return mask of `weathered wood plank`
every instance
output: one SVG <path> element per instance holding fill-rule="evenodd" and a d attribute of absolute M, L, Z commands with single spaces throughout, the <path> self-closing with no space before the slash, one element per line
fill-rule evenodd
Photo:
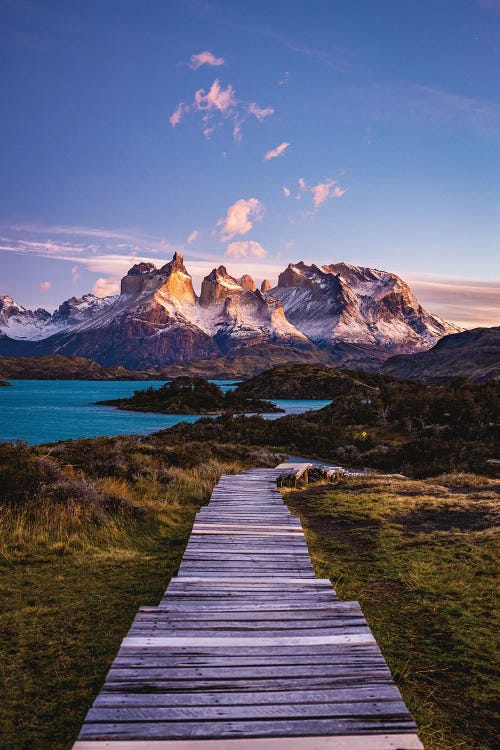
<path fill-rule="evenodd" d="M 365 702 L 298 704 L 274 704 L 218 706 L 167 707 L 137 708 L 92 708 L 87 715 L 87 721 L 95 723 L 186 721 L 203 720 L 235 720 L 239 721 L 261 719 L 288 718 L 357 717 L 369 715 L 383 717 L 390 715 L 408 719 L 409 715 L 404 702 L 400 701 Z"/>
<path fill-rule="evenodd" d="M 171 645 L 201 646 L 208 645 L 212 647 L 223 646 L 243 646 L 247 645 L 262 646 L 285 645 L 289 646 L 304 645 L 315 645 L 328 644 L 334 646 L 338 644 L 355 643 L 374 643 L 375 639 L 371 633 L 364 634 L 305 636 L 288 637 L 284 636 L 269 637 L 261 636 L 228 636 L 200 637 L 194 636 L 190 637 L 174 636 L 144 637 L 126 636 L 122 642 L 122 648 L 133 648 L 142 647 L 159 648 Z"/>
<path fill-rule="evenodd" d="M 290 704 L 331 703 L 350 701 L 375 700 L 400 700 L 401 696 L 395 686 L 391 684 L 372 687 L 358 686 L 342 687 L 320 690 L 300 690 L 247 692 L 244 697 L 246 705 L 272 704 L 277 705 L 284 703 Z M 237 705 L 241 703 L 241 695 L 235 692 L 207 691 L 200 693 L 175 691 L 162 693 L 135 693 L 101 692 L 94 703 L 94 707 L 124 707 L 128 706 L 143 707 L 193 706 L 216 705 L 224 706 L 231 705 Z"/>
<path fill-rule="evenodd" d="M 282 738 L 234 739 L 221 738 L 214 740 L 208 740 L 198 739 L 193 741 L 187 740 L 128 740 L 102 741 L 80 740 L 75 743 L 73 750 L 424 750 L 417 734 L 394 734 L 380 733 L 375 735 L 371 734 L 324 737 L 313 736 L 296 738 L 292 737 Z"/>
<path fill-rule="evenodd" d="M 206 738 L 231 737 L 281 737 L 303 735 L 319 735 L 354 734 L 377 731 L 386 732 L 391 730 L 395 732 L 414 731 L 412 722 L 399 717 L 358 718 L 284 719 L 245 721 L 228 720 L 224 721 L 163 722 L 111 723 L 85 723 L 80 734 L 81 739 L 101 738 L 116 739 L 176 739 L 196 737 Z"/>

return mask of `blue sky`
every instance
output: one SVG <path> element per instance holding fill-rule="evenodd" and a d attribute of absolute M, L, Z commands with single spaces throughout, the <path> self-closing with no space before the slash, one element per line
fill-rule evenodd
<path fill-rule="evenodd" d="M 240 3 L 215 0 L 0 0 L 2 60 L 0 64 L 3 110 L 0 126 L 0 294 L 10 294 L 23 305 L 52 308 L 71 295 L 114 293 L 119 279 L 138 258 L 162 263 L 180 249 L 197 286 L 213 266 L 223 262 L 236 277 L 245 272 L 274 281 L 288 262 L 302 259 L 320 264 L 342 260 L 397 272 L 411 284 L 423 304 L 444 317 L 467 326 L 499 324 L 500 0 L 324 0 Z"/>

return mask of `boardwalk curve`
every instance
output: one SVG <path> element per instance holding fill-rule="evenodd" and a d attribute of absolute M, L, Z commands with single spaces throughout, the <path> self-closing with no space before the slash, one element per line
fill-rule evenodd
<path fill-rule="evenodd" d="M 280 468 L 248 470 L 237 475 L 221 476 L 208 505 L 199 511 L 177 577 L 173 577 L 158 607 L 141 607 L 112 665 L 102 689 L 87 716 L 73 750 L 340 750 L 418 750 L 423 748 L 411 718 L 357 602 L 339 602 L 329 580 L 315 578 L 300 521 L 289 513 L 276 486 Z"/>

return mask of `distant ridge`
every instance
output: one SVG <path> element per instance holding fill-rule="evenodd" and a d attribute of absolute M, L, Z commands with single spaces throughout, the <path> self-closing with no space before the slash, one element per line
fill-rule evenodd
<path fill-rule="evenodd" d="M 443 337 L 430 351 L 392 357 L 383 364 L 382 371 L 387 374 L 415 380 L 433 383 L 445 382 L 455 378 L 461 377 L 478 382 L 500 378 L 500 326 L 488 328 L 479 328 Z"/>

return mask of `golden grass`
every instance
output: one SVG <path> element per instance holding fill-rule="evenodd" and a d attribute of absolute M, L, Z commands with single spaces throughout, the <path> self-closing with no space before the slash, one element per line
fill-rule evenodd
<path fill-rule="evenodd" d="M 289 507 L 301 516 L 316 574 L 331 579 L 340 597 L 345 600 L 358 599 L 418 726 L 426 750 L 494 750 L 498 738 L 495 725 L 494 700 L 498 685 L 495 657 L 498 629 L 498 568 L 500 533 L 500 482 L 471 474 L 448 474 L 428 480 L 414 480 L 379 476 L 349 478 L 334 486 L 324 484 L 284 494 Z"/>

